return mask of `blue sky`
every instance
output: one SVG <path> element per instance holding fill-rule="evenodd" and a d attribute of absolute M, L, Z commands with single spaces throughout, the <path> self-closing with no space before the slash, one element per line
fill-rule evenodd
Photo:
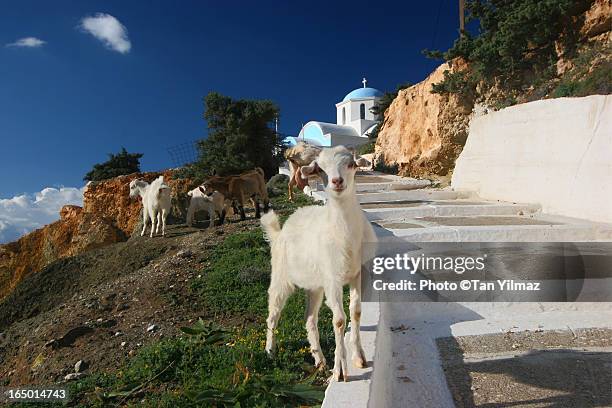
<path fill-rule="evenodd" d="M 124 146 L 129 150 L 143 153 L 142 170 L 156 170 L 172 166 L 166 147 L 205 137 L 202 97 L 212 90 L 238 98 L 264 98 L 274 100 L 281 107 L 281 132 L 297 135 L 301 124 L 311 120 L 335 121 L 335 103 L 359 85 L 363 76 L 368 78 L 368 85 L 386 91 L 405 81 L 419 82 L 438 64 L 421 56 L 422 48 L 448 48 L 457 36 L 457 2 L 452 0 L 425 2 L 369 2 L 311 1 L 307 2 L 131 1 L 5 1 L 0 14 L 0 138 L 4 155 L 0 163 L 0 199 L 39 192 L 47 187 L 82 187 L 82 177 L 93 165 Z M 83 18 L 106 12 L 127 29 L 128 51 L 124 42 L 114 49 L 81 27 Z M 15 42 L 29 37 L 44 41 L 28 47 Z"/>

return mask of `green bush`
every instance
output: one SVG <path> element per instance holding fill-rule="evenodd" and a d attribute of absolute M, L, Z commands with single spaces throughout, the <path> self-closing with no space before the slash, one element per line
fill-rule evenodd
<path fill-rule="evenodd" d="M 144 155 L 140 153 L 128 153 L 126 149 L 122 148 L 120 152 L 116 154 L 109 154 L 109 158 L 106 162 L 94 165 L 92 170 L 85 175 L 83 179 L 85 181 L 100 181 L 124 175 L 140 172 L 140 159 Z"/>
<path fill-rule="evenodd" d="M 397 164 L 386 164 L 383 160 L 379 160 L 374 166 L 374 170 L 377 171 L 388 174 L 394 175 L 398 175 L 399 171 L 399 165 Z"/>
<path fill-rule="evenodd" d="M 276 132 L 269 126 L 279 114 L 279 109 L 273 102 L 266 100 L 250 100 L 242 99 L 236 100 L 211 91 L 205 98 L 205 110 L 204 117 L 208 123 L 209 133 L 208 138 L 198 142 L 199 156 L 197 161 L 183 170 L 184 174 L 194 178 L 203 178 L 213 173 L 221 175 L 234 174 L 257 167 L 261 167 L 268 178 L 278 172 L 278 167 L 283 160 L 282 154 L 284 147 Z"/>
<path fill-rule="evenodd" d="M 359 155 L 369 154 L 374 153 L 375 149 L 375 141 L 371 141 L 369 142 L 364 144 L 357 147 L 356 152 Z"/>
<path fill-rule="evenodd" d="M 612 68 L 611 64 L 607 63 L 599 66 L 586 73 L 581 79 L 563 79 L 552 93 L 552 97 L 579 97 L 597 94 L 606 95 L 612 93 Z"/>
<path fill-rule="evenodd" d="M 535 81 L 541 81 L 551 76 L 553 72 L 550 68 L 557 61 L 555 42 L 563 32 L 570 39 L 575 37 L 573 32 L 576 28 L 571 22 L 573 18 L 586 11 L 592 1 L 586 0 L 476 0 L 467 2 L 468 21 L 477 20 L 479 24 L 479 32 L 475 36 L 466 31 L 457 39 L 452 47 L 444 53 L 425 50 L 425 54 L 433 58 L 443 57 L 446 61 L 460 57 L 470 62 L 470 71 L 467 77 L 448 75 L 442 82 L 434 87 L 435 92 L 463 93 L 472 90 L 475 83 L 482 81 L 491 86 L 495 81 L 508 89 L 521 89 Z"/>

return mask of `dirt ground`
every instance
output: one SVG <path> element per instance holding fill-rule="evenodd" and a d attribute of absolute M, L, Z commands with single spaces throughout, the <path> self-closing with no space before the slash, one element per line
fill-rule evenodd
<path fill-rule="evenodd" d="M 438 339 L 438 343 L 448 383 L 457 408 L 472 407 L 571 408 L 612 407 L 612 329 L 588 329 L 583 330 L 509 332 L 501 334 Z"/>
<path fill-rule="evenodd" d="M 251 218 L 244 222 L 233 222 L 211 230 L 187 227 L 183 225 L 169 226 L 167 237 L 143 238 L 139 237 L 57 262 L 24 280 L 14 292 L 0 304 L 0 386 L 12 386 L 29 384 L 47 384 L 61 382 L 67 374 L 74 372 L 74 364 L 82 359 L 88 367 L 85 372 L 103 372 L 116 370 L 141 347 L 161 338 L 178 335 L 180 327 L 189 325 L 199 317 L 208 317 L 191 290 L 188 282 L 206 272 L 207 252 L 229 234 L 254 228 L 259 222 Z"/>

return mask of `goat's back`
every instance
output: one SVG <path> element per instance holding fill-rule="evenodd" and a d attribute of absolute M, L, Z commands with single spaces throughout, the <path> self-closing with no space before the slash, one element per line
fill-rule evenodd
<path fill-rule="evenodd" d="M 297 167 L 309 165 L 312 161 L 316 159 L 321 151 L 321 147 L 301 142 L 296 145 L 286 150 L 284 155 L 287 160 L 294 163 Z"/>
<path fill-rule="evenodd" d="M 289 280 L 293 284 L 306 289 L 312 289 L 323 287 L 326 282 L 336 282 L 344 285 L 360 273 L 363 226 L 362 215 L 348 223 L 341 222 L 329 212 L 326 206 L 308 206 L 299 209 L 291 215 L 272 244 L 272 261 L 274 270 L 285 269 Z"/>

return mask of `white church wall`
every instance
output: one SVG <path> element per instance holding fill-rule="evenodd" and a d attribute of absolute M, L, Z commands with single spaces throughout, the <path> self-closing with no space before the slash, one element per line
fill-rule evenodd
<path fill-rule="evenodd" d="M 351 136 L 339 135 L 331 135 L 332 146 L 343 145 L 347 147 L 356 147 L 365 144 L 370 140 L 366 137 Z"/>
<path fill-rule="evenodd" d="M 337 107 L 337 122 L 335 122 L 339 125 L 348 125 L 351 121 L 352 114 L 351 111 L 351 105 L 348 101 L 341 104 L 336 105 Z M 343 120 L 342 113 L 343 109 L 345 110 L 346 118 L 345 122 L 343 124 Z"/>

